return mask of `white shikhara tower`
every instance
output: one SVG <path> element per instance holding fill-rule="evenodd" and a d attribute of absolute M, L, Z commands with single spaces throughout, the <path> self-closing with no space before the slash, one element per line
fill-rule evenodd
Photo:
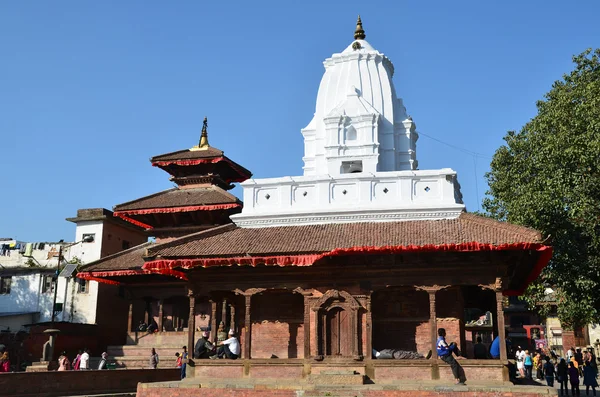
<path fill-rule="evenodd" d="M 392 62 L 368 43 L 359 16 L 353 41 L 345 50 L 325 60 L 325 73 L 319 86 L 314 117 L 302 131 L 305 149 L 304 176 L 263 179 L 252 179 L 242 183 L 244 190 L 244 207 L 242 213 L 231 217 L 241 227 L 255 227 L 352 222 L 456 218 L 464 209 L 456 172 L 448 168 L 428 171 L 417 170 L 416 143 L 418 136 L 415 123 L 408 115 L 401 99 L 397 97 L 392 79 L 394 72 Z"/>
<path fill-rule="evenodd" d="M 386 56 L 375 49 L 365 40 L 365 33 L 359 16 L 353 42 L 340 54 L 335 54 L 324 62 L 326 70 L 319 87 L 314 118 L 302 132 L 305 144 L 304 175 L 319 175 L 326 174 L 335 175 L 356 172 L 371 172 L 413 170 L 417 169 L 416 152 L 416 143 L 418 136 L 414 123 L 407 114 L 401 99 L 397 97 L 392 79 L 394 72 L 393 64 Z"/>

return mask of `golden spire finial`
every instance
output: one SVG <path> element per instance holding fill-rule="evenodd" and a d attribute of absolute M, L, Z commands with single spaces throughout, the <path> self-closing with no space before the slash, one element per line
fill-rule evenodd
<path fill-rule="evenodd" d="M 205 117 L 203 123 L 202 132 L 201 130 L 201 135 L 198 147 L 200 149 L 208 149 L 209 146 L 207 130 L 207 117 Z"/>
<path fill-rule="evenodd" d="M 354 34 L 354 39 L 357 40 L 364 40 L 366 36 L 362 26 L 362 22 L 359 14 L 358 16 L 355 33 Z"/>

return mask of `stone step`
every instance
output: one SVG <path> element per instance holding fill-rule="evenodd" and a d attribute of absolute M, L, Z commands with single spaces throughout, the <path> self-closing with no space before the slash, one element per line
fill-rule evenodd
<path fill-rule="evenodd" d="M 366 377 L 362 374 L 354 373 L 354 371 L 324 371 L 318 374 L 311 374 L 308 378 L 308 382 L 315 385 L 342 385 L 346 386 L 351 385 L 364 385 Z"/>
<path fill-rule="evenodd" d="M 125 345 L 121 346 L 108 346 L 107 351 L 108 355 L 112 357 L 119 356 L 150 356 L 150 354 L 152 347 L 132 345 Z M 156 346 L 155 348 L 160 358 L 164 357 L 171 356 L 175 357 L 176 352 L 182 353 L 182 346 Z"/>
<path fill-rule="evenodd" d="M 138 369 L 145 369 L 150 368 L 149 359 L 151 358 L 148 356 L 117 356 L 115 357 L 110 357 L 109 362 L 116 364 L 117 368 Z M 176 368 L 176 356 L 163 358 L 159 356 L 159 363 L 158 368 Z"/>

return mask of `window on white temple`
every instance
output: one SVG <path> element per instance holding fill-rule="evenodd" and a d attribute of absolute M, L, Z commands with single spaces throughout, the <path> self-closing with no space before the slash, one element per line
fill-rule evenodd
<path fill-rule="evenodd" d="M 357 139 L 357 132 L 355 128 L 351 125 L 350 125 L 346 127 L 345 128 L 345 139 L 348 141 L 352 141 Z"/>

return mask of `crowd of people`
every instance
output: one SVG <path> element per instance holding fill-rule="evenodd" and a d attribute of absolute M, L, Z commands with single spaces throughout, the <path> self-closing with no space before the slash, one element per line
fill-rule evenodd
<path fill-rule="evenodd" d="M 71 361 L 68 357 L 66 350 L 62 352 L 58 359 L 58 371 L 79 370 L 88 370 L 93 369 L 90 365 L 90 350 L 86 348 L 79 351 L 75 358 Z M 100 360 L 98 366 L 94 369 L 102 370 L 107 369 L 108 359 L 108 354 L 105 352 L 103 352 Z"/>
<path fill-rule="evenodd" d="M 584 351 L 580 348 L 570 348 L 564 357 L 560 357 L 553 352 L 540 349 L 531 352 L 528 350 L 523 349 L 519 346 L 516 351 L 515 356 L 518 377 L 530 380 L 545 380 L 548 386 L 553 387 L 555 380 L 559 383 L 561 395 L 568 395 L 569 387 L 570 386 L 572 396 L 580 396 L 580 383 L 582 382 L 586 389 L 586 395 L 589 395 L 590 388 L 593 396 L 596 396 L 596 389 L 598 385 L 597 379 L 598 375 L 598 364 L 593 348 L 589 347 Z"/>

